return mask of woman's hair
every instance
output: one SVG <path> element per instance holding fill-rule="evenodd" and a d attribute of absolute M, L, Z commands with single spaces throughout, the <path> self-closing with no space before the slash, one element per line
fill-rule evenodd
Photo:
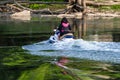
<path fill-rule="evenodd" d="M 63 23 L 68 23 L 68 21 L 66 17 L 63 17 L 61 21 L 61 23 L 65 22 Z"/>

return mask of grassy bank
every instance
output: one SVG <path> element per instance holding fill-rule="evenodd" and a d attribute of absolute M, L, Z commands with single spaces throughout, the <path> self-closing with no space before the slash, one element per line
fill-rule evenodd
<path fill-rule="evenodd" d="M 102 6 L 98 8 L 99 11 L 103 11 L 103 12 L 107 11 L 116 12 L 120 12 L 120 5 L 113 5 L 109 6 Z"/>
<path fill-rule="evenodd" d="M 34 9 L 38 10 L 36 9 L 42 9 L 47 8 L 53 11 L 55 10 L 62 9 L 66 8 L 66 5 L 64 4 L 60 5 L 62 4 L 31 4 L 30 3 L 29 8 Z"/>

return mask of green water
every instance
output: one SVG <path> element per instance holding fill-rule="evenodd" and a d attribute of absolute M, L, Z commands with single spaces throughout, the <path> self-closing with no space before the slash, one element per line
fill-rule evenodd
<path fill-rule="evenodd" d="M 69 61 L 64 65 L 68 67 L 68 69 L 64 69 L 54 64 L 55 59 L 54 55 L 53 57 L 43 56 L 33 55 L 31 54 L 27 51 L 22 49 L 21 46 L 28 44 L 30 44 L 46 40 L 53 34 L 53 29 L 58 26 L 59 22 L 60 22 L 60 18 L 52 17 L 46 18 L 48 17 L 31 17 L 33 18 L 29 21 L 25 21 L 9 19 L 0 19 L 0 69 L 0 80 L 119 80 L 120 78 L 120 65 L 116 63 L 111 63 L 96 61 L 83 59 L 69 58 L 65 58 Z M 81 34 L 84 33 L 82 36 L 84 40 L 91 41 L 120 42 L 120 29 L 119 24 L 120 26 L 119 20 L 120 20 L 119 18 L 107 19 L 98 18 L 100 19 L 93 19 L 91 20 L 87 19 L 86 24 L 85 22 L 86 26 Z M 79 35 L 78 28 L 74 31 L 75 38 L 78 38 Z M 76 19 L 77 27 L 84 21 L 77 19 Z M 73 19 L 68 19 L 71 23 L 69 24 L 73 24 Z M 62 59 L 62 57 L 58 57 L 56 58 L 58 61 Z"/>

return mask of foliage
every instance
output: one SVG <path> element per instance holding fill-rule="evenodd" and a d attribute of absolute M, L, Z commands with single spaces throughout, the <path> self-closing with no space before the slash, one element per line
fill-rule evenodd
<path fill-rule="evenodd" d="M 29 7 L 32 9 L 39 9 L 40 7 L 40 5 L 38 4 L 31 4 Z"/>
<path fill-rule="evenodd" d="M 102 6 L 98 9 L 101 10 L 110 11 L 111 10 L 116 11 L 120 11 L 120 5 L 113 5 L 111 6 Z"/>
<path fill-rule="evenodd" d="M 98 9 L 101 10 L 110 10 L 112 9 L 108 6 L 102 6 Z"/>
<path fill-rule="evenodd" d="M 64 9 L 66 7 L 63 3 L 61 7 L 61 4 L 30 4 L 29 8 L 34 9 L 40 9 L 49 8 L 51 10 Z"/>
<path fill-rule="evenodd" d="M 48 1 L 46 2 L 51 1 L 66 1 L 64 0 L 29 0 L 32 1 Z"/>
<path fill-rule="evenodd" d="M 120 5 L 113 5 L 112 4 L 111 9 L 116 10 L 120 10 Z"/>

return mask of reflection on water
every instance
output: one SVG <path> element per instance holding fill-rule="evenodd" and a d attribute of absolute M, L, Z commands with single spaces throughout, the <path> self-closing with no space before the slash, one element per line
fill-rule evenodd
<path fill-rule="evenodd" d="M 0 33 L 1 31 L 0 37 L 1 35 L 0 44 L 2 46 L 10 46 L 15 45 L 13 46 L 22 45 L 28 43 L 28 44 L 34 42 L 35 40 L 35 42 L 47 39 L 52 33 L 53 32 L 53 28 L 58 24 L 58 20 L 55 18 L 45 19 L 47 18 L 40 18 L 40 20 L 36 20 L 34 19 L 30 21 L 25 22 L 21 21 L 8 20 L 6 21 L 3 20 L 3 22 L 1 19 L 0 24 Z M 53 20 L 55 21 L 52 21 Z"/>
<path fill-rule="evenodd" d="M 0 45 L 3 46 L 19 45 L 23 45 L 27 43 L 27 44 L 44 40 L 47 40 L 52 33 L 53 35 L 53 29 L 59 25 L 60 19 L 55 17 L 48 18 L 44 17 L 41 18 L 37 17 L 33 17 L 31 21 L 27 21 L 25 22 L 21 21 L 7 20 L 0 20 L 0 33 L 1 31 L 0 37 L 1 37 L 0 41 Z M 75 19 L 69 19 L 70 24 L 71 23 L 73 30 L 75 38 L 83 38 L 84 40 L 95 41 L 101 41 L 114 42 L 119 42 L 120 40 L 119 31 L 120 33 L 119 24 L 119 18 L 107 19 L 101 19 L 103 18 L 88 20 L 90 19 L 86 19 L 86 21 L 85 21 L 81 19 L 77 19 L 73 18 Z"/>
<path fill-rule="evenodd" d="M 76 38 L 81 38 L 85 40 L 98 41 L 114 42 L 119 42 L 120 40 L 119 31 L 120 29 L 118 28 L 120 28 L 118 24 L 119 24 L 119 19 L 105 19 L 97 18 L 99 19 L 86 20 L 86 17 L 85 20 L 79 19 L 72 19 L 73 30 L 75 33 Z"/>

